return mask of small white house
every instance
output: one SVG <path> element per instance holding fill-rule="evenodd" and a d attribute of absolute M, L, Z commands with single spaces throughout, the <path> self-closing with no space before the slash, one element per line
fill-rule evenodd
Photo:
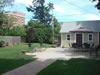
<path fill-rule="evenodd" d="M 98 45 L 100 42 L 100 20 L 95 20 L 97 21 L 83 21 L 69 22 L 63 22 L 62 25 L 60 32 L 61 34 L 61 46 L 64 47 L 71 47 L 69 45 L 73 43 L 77 43 L 79 46 L 85 43 L 94 43 L 94 45 Z"/>

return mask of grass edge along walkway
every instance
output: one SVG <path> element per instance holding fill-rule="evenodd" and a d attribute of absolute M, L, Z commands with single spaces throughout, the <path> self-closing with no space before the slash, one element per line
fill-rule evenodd
<path fill-rule="evenodd" d="M 55 61 L 57 60 L 47 59 L 43 60 L 45 59 L 37 59 L 37 60 L 29 63 L 25 65 L 15 69 L 11 71 L 7 72 L 1 75 L 36 75 L 36 73 L 40 72 L 40 71 Z"/>
<path fill-rule="evenodd" d="M 67 61 L 59 60 L 58 60 L 47 67 L 35 75 L 100 75 L 100 60 L 92 59 L 84 59 L 78 58 L 76 59 L 74 58 Z"/>
<path fill-rule="evenodd" d="M 11 46 L 3 48 L 0 48 L 0 74 L 6 72 L 7 72 L 21 66 L 35 60 L 37 58 L 33 58 L 33 56 L 29 56 L 21 53 L 22 50 L 26 50 L 30 51 L 30 49 L 28 47 L 27 43 L 22 43 L 22 44 Z M 32 43 L 32 47 L 35 48 L 35 47 L 38 48 L 38 47 L 41 48 L 39 43 Z M 43 44 L 42 48 L 43 47 L 45 48 L 49 48 L 52 46 L 49 44 Z"/>

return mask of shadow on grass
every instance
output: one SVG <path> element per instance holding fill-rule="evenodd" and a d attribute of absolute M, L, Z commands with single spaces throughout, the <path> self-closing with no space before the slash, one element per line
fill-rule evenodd
<path fill-rule="evenodd" d="M 71 59 L 67 61 L 59 60 L 57 60 L 57 61 L 50 65 L 46 68 L 39 72 L 37 75 L 100 75 L 100 60 L 90 59 L 83 59 L 80 58 L 76 59 Z"/>
<path fill-rule="evenodd" d="M 21 66 L 35 60 L 35 58 L 33 59 L 0 59 L 0 75 L 5 72 L 7 72 Z"/>
<path fill-rule="evenodd" d="M 23 66 L 17 68 L 5 73 L 2 73 L 2 75 L 36 75 L 36 73 L 40 72 L 40 70 L 46 67 L 50 64 L 54 62 L 56 60 L 54 59 L 50 59 L 44 60 L 38 59 L 33 62 L 31 62 Z M 28 60 L 24 61 L 27 62 L 27 61 Z M 19 59 L 18 61 L 20 61 Z M 12 66 L 14 66 L 13 64 Z"/>

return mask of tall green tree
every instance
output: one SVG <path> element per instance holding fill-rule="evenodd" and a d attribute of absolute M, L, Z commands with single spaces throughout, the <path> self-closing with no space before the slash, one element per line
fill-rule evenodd
<path fill-rule="evenodd" d="M 5 7 L 11 6 L 14 1 L 15 0 L 0 0 L 0 31 L 2 31 L 0 34 L 3 35 L 4 35 L 6 30 L 5 31 L 6 27 L 7 27 L 11 26 L 9 25 L 8 26 L 8 18 L 5 14 L 5 9 L 4 11 Z M 9 23 L 10 24 L 12 22 L 9 22 Z M 6 25 L 7 23 L 7 26 L 4 25 Z M 12 19 L 9 20 L 10 21 Z"/>
<path fill-rule="evenodd" d="M 50 12 L 53 8 L 53 4 L 51 3 L 47 4 L 46 6 L 45 1 L 46 0 L 33 0 L 32 4 L 33 2 L 33 6 L 31 6 L 27 7 L 27 9 L 28 11 L 33 13 L 33 19 L 39 22 L 44 24 L 45 25 L 50 25 L 51 21 L 52 14 L 51 16 Z"/>
<path fill-rule="evenodd" d="M 55 43 L 55 41 L 59 41 L 60 38 L 60 29 L 61 29 L 61 26 L 60 23 L 57 20 L 56 18 L 54 18 L 54 24 L 53 24 L 54 26 L 51 26 L 52 27 L 52 37 L 50 38 L 50 42 L 52 42 L 53 45 Z M 54 29 L 54 32 L 53 32 L 53 29 Z M 53 34 L 54 33 L 54 34 Z"/>
<path fill-rule="evenodd" d="M 34 29 L 32 27 L 28 27 L 26 31 L 27 36 L 26 34 L 26 36 L 28 41 L 28 45 L 30 49 L 31 47 L 31 42 L 34 37 Z"/>
<path fill-rule="evenodd" d="M 0 13 L 4 13 L 4 8 L 12 5 L 15 0 L 0 0 Z"/>
<path fill-rule="evenodd" d="M 2 30 L 4 32 L 0 35 L 8 35 L 9 30 L 15 25 L 16 19 L 14 16 L 9 16 L 3 15 L 0 21 L 0 30 Z"/>
<path fill-rule="evenodd" d="M 44 26 L 43 24 L 39 23 L 39 22 L 32 20 L 29 21 L 27 26 L 32 27 L 34 29 L 34 37 L 32 41 L 34 41 L 34 42 L 41 42 L 39 39 L 41 39 L 40 37 L 44 38 L 42 40 L 43 40 L 43 42 L 45 42 L 45 43 L 52 43 L 53 40 L 54 40 L 54 38 L 52 37 L 53 33 L 52 33 L 52 25 L 49 26 L 49 27 Z M 61 27 L 60 27 L 60 23 L 57 20 L 56 18 L 54 18 L 54 34 L 55 34 L 55 40 L 58 40 L 59 37 L 60 37 L 60 29 Z M 40 34 L 41 33 L 41 34 Z M 40 36 L 41 35 L 41 36 Z"/>
<path fill-rule="evenodd" d="M 34 36 L 36 37 L 32 38 L 36 40 L 39 42 L 40 42 L 40 46 L 42 46 L 42 44 L 44 41 L 44 37 L 45 33 L 44 35 L 44 29 L 43 28 L 47 27 L 43 25 L 45 24 L 32 20 L 31 19 L 28 23 L 28 26 L 32 28 L 34 31 Z M 37 39 L 38 39 L 39 40 L 37 40 Z M 31 41 L 32 41 L 32 40 L 31 39 Z"/>
<path fill-rule="evenodd" d="M 54 35 L 57 40 L 60 36 L 60 32 L 61 26 L 57 19 L 55 17 L 54 20 L 54 34 L 56 35 Z"/>
<path fill-rule="evenodd" d="M 98 1 L 96 5 L 95 6 L 99 11 L 100 9 L 100 0 L 91 0 L 91 1 L 95 2 L 93 1 Z"/>
<path fill-rule="evenodd" d="M 28 22 L 28 26 L 35 28 L 43 28 L 47 26 L 44 26 L 44 24 L 37 21 L 31 20 Z"/>
<path fill-rule="evenodd" d="M 8 35 L 15 36 L 19 36 L 23 37 L 26 36 L 26 28 L 23 26 L 17 26 L 13 27 L 13 28 L 9 30 Z"/>

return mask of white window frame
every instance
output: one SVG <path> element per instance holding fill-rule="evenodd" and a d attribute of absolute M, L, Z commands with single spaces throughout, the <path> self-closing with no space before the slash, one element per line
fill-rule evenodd
<path fill-rule="evenodd" d="M 93 41 L 93 33 L 88 33 L 88 41 L 91 42 Z M 89 40 L 89 35 L 92 35 L 92 40 Z"/>
<path fill-rule="evenodd" d="M 66 37 L 66 40 L 69 41 L 71 40 L 71 34 L 67 34 Z M 67 39 L 68 37 L 67 36 L 70 35 L 69 39 L 70 37 L 70 40 Z"/>

